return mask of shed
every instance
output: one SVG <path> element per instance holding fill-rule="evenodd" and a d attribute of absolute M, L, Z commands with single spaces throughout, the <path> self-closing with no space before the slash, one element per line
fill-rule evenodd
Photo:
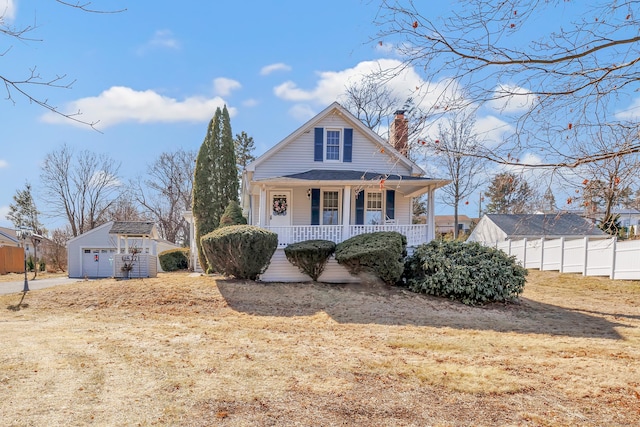
<path fill-rule="evenodd" d="M 162 271 L 156 254 L 179 246 L 160 238 L 156 226 L 152 222 L 138 221 L 113 221 L 104 224 L 70 240 L 67 245 L 69 277 L 85 277 L 98 278 L 123 276 L 121 268 L 123 263 L 134 262 L 130 277 L 154 277 L 158 271 Z"/>
<path fill-rule="evenodd" d="M 466 241 L 473 241 L 491 245 L 509 239 L 513 240 L 528 239 L 580 238 L 586 237 L 595 238 L 606 238 L 611 237 L 597 228 L 594 223 L 578 215 L 570 213 L 553 213 L 549 214 L 487 214 L 482 217 Z"/>

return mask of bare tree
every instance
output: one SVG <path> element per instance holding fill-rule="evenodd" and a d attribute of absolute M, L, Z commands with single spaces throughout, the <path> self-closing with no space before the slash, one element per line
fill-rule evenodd
<path fill-rule="evenodd" d="M 484 194 L 489 200 L 486 209 L 486 213 L 509 214 L 522 214 L 530 212 L 532 205 L 536 203 L 537 196 L 536 192 L 523 177 L 510 172 L 504 172 L 496 175 L 488 188 Z"/>
<path fill-rule="evenodd" d="M 445 123 L 440 123 L 438 127 L 438 139 L 426 146 L 426 153 L 433 155 L 433 159 L 440 169 L 452 182 L 440 190 L 441 197 L 444 203 L 454 208 L 454 238 L 458 239 L 459 207 L 461 201 L 470 196 L 482 183 L 481 174 L 484 164 L 484 159 L 472 155 L 462 154 L 467 153 L 471 154 L 476 153 L 479 147 L 478 138 L 474 130 L 475 120 L 471 114 L 464 112 L 459 112 L 449 117 Z"/>
<path fill-rule="evenodd" d="M 46 87 L 54 89 L 70 89 L 76 80 L 70 78 L 65 74 L 55 74 L 48 77 L 42 75 L 36 66 L 21 70 L 14 63 L 7 70 L 0 70 L 0 83 L 4 85 L 5 93 L 5 98 L 15 104 L 17 95 L 25 98 L 30 102 L 71 120 L 94 127 L 97 122 L 86 122 L 80 118 L 80 111 L 70 114 L 64 113 L 57 109 L 55 105 L 51 104 L 48 99 L 35 94 L 36 88 L 41 87 Z M 20 27 L 13 26 L 6 9 L 0 11 L 0 35 L 22 44 L 43 41 L 32 35 L 39 26 L 35 19 L 32 24 Z M 68 2 L 61 0 L 55 0 L 58 4 L 86 12 L 104 14 L 124 12 L 126 9 L 109 11 L 93 9 L 90 1 L 78 2 Z M 0 51 L 0 58 L 8 55 L 14 46 L 9 46 Z"/>
<path fill-rule="evenodd" d="M 65 144 L 61 148 L 46 155 L 41 172 L 41 186 L 51 215 L 67 219 L 71 230 L 71 234 L 75 237 L 106 222 L 105 214 L 115 201 L 120 183 L 118 176 L 120 164 L 105 154 L 99 155 L 84 149 L 76 155 L 74 151 Z"/>
<path fill-rule="evenodd" d="M 601 221 L 603 225 L 615 223 L 612 212 L 615 207 L 621 204 L 631 197 L 633 192 L 632 187 L 637 181 L 640 164 L 640 158 L 637 153 L 624 156 L 618 156 L 583 165 L 577 172 L 582 180 L 582 202 L 586 215 L 595 219 L 596 215 L 602 214 Z M 623 150 L 627 147 L 638 143 L 639 138 L 636 133 L 616 127 L 602 127 L 600 132 L 595 136 L 592 145 L 617 150 Z"/>
<path fill-rule="evenodd" d="M 146 181 L 140 178 L 132 183 L 135 200 L 146 210 L 148 214 L 158 225 L 160 236 L 176 244 L 180 239 L 186 241 L 189 237 L 187 224 L 183 217 L 183 213 L 191 207 L 191 200 L 196 152 L 180 148 L 176 151 L 162 153 L 148 168 Z"/>
<path fill-rule="evenodd" d="M 604 124 L 625 127 L 638 131 L 638 123 L 612 107 L 612 102 L 631 97 L 640 77 L 640 37 L 637 30 L 640 25 L 640 3 L 636 0 L 573 2 L 557 0 L 465 0 L 451 6 L 449 15 L 434 19 L 429 1 L 418 3 L 411 0 L 383 0 L 377 22 L 382 27 L 378 37 L 381 43 L 393 43 L 404 60 L 403 67 L 412 66 L 423 72 L 428 85 L 436 81 L 440 97 L 430 104 L 427 111 L 432 117 L 454 108 L 466 108 L 469 104 L 496 107 L 516 125 L 514 135 L 499 147 L 484 151 L 481 155 L 494 161 L 507 164 L 521 164 L 520 160 L 525 153 L 536 153 L 540 160 L 527 166 L 572 167 L 640 151 L 640 143 L 615 148 L 590 145 L 586 136 Z M 453 104 L 446 98 L 463 87 L 466 92 L 464 102 Z M 565 17 L 550 29 L 550 15 Z"/>
<path fill-rule="evenodd" d="M 150 216 L 141 211 L 141 207 L 136 201 L 129 188 L 122 188 L 118 197 L 111 205 L 105 214 L 105 221 L 147 221 L 151 220 Z"/>

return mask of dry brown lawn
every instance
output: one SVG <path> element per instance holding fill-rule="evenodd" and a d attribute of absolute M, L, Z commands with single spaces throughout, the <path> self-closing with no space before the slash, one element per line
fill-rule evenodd
<path fill-rule="evenodd" d="M 24 273 L 9 273 L 7 274 L 0 275 L 0 287 L 1 283 L 17 281 L 24 281 Z M 46 272 L 38 272 L 35 278 L 37 280 L 47 279 L 52 278 L 67 277 L 69 273 L 65 272 L 58 272 L 54 273 Z M 34 280 L 34 272 L 27 272 L 27 278 L 29 281 Z"/>
<path fill-rule="evenodd" d="M 3 426 L 134 425 L 235 426 L 323 426 L 346 425 L 379 426 L 564 426 L 640 426 L 640 283 L 532 271 L 523 298 L 517 303 L 476 308 L 380 285 L 267 284 L 174 274 L 143 280 L 82 282 L 28 293 L 0 296 L 0 418 Z"/>

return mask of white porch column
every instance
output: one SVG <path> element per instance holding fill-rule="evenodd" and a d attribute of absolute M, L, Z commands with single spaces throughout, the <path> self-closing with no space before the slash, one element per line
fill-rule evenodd
<path fill-rule="evenodd" d="M 259 211 L 258 226 L 262 227 L 266 226 L 266 206 L 267 202 L 266 189 L 264 185 L 262 185 L 260 189 L 259 207 Z"/>
<path fill-rule="evenodd" d="M 117 236 L 116 234 L 117 246 L 117 253 L 120 254 L 121 250 L 121 238 L 119 234 Z"/>
<path fill-rule="evenodd" d="M 129 240 L 128 236 L 126 236 L 124 237 L 125 241 L 125 254 L 128 254 L 129 252 Z"/>
<path fill-rule="evenodd" d="M 350 237 L 349 232 L 350 218 L 351 214 L 350 210 L 351 206 L 351 186 L 344 186 L 343 198 L 342 221 L 343 228 L 342 237 L 343 241 Z"/>
<path fill-rule="evenodd" d="M 428 213 L 427 222 L 428 226 L 427 235 L 427 242 L 431 241 L 431 240 L 435 239 L 435 188 L 431 187 L 428 193 Z"/>

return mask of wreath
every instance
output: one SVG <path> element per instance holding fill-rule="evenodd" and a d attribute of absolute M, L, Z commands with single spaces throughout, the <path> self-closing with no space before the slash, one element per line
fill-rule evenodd
<path fill-rule="evenodd" d="M 278 199 L 274 199 L 273 206 L 273 213 L 276 215 L 286 215 L 287 207 L 287 205 L 286 198 L 276 198 Z"/>

